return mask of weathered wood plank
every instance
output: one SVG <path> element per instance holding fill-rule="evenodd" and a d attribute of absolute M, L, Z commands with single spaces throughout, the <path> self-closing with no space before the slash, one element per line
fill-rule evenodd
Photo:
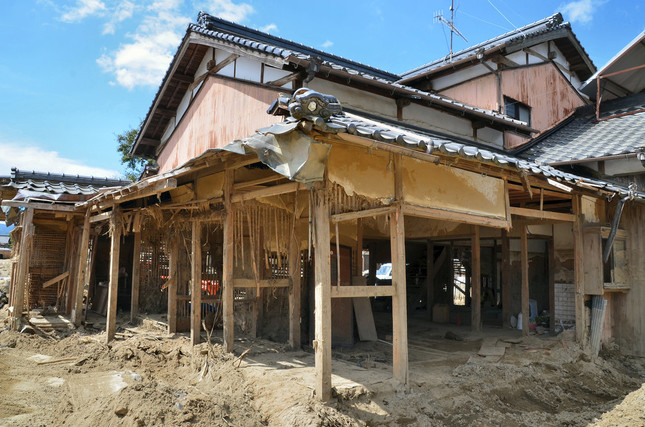
<path fill-rule="evenodd" d="M 135 231 L 133 234 L 133 261 L 132 272 L 131 295 L 131 322 L 133 322 L 139 312 L 139 300 L 140 278 L 140 269 L 141 235 L 140 231 Z"/>
<path fill-rule="evenodd" d="M 24 309 L 24 299 L 28 276 L 29 268 L 29 262 L 31 254 L 34 230 L 33 219 L 34 209 L 29 207 L 23 213 L 21 220 L 22 230 L 20 245 L 20 252 L 17 270 L 18 270 L 18 278 L 14 281 L 15 289 L 13 295 L 13 305 L 14 309 L 11 323 L 13 330 L 19 330 L 22 326 L 22 316 Z"/>
<path fill-rule="evenodd" d="M 507 230 L 502 230 L 502 267 L 501 275 L 502 297 L 502 321 L 504 327 L 510 327 L 511 307 L 511 285 L 510 276 L 511 272 L 510 257 L 510 244 Z"/>
<path fill-rule="evenodd" d="M 201 322 L 201 297 L 202 291 L 201 287 L 202 275 L 201 231 L 201 222 L 195 221 L 192 224 L 191 251 L 191 318 L 190 323 L 191 327 L 190 332 L 192 345 L 196 345 L 200 343 Z"/>
<path fill-rule="evenodd" d="M 480 230 L 479 226 L 473 226 L 473 235 L 471 241 L 472 265 L 472 270 L 471 287 L 472 291 L 471 308 L 471 326 L 472 330 L 477 332 L 481 331 L 481 258 L 480 235 Z"/>
<path fill-rule="evenodd" d="M 527 226 L 523 224 L 521 226 L 521 275 L 522 279 L 521 290 L 521 301 L 522 323 L 522 329 L 523 335 L 527 336 L 529 333 L 529 319 L 530 315 L 529 298 L 529 274 L 528 251 L 528 243 Z"/>
<path fill-rule="evenodd" d="M 42 288 L 46 288 L 55 284 L 69 277 L 69 271 L 65 271 L 67 272 L 62 273 L 57 276 L 53 278 L 48 280 L 42 284 Z"/>
<path fill-rule="evenodd" d="M 529 218 L 533 218 L 547 220 L 562 222 L 573 222 L 576 217 L 572 214 L 564 213 L 547 211 L 543 211 L 518 207 L 510 207 L 510 211 L 512 215 Z"/>
<path fill-rule="evenodd" d="M 225 215 L 223 225 L 223 289 L 222 293 L 223 303 L 223 338 L 225 351 L 232 352 L 234 348 L 234 284 L 233 280 L 234 260 L 234 214 L 232 200 L 232 193 L 234 178 L 234 170 L 227 170 L 224 186 L 224 197 Z"/>
<path fill-rule="evenodd" d="M 444 220 L 457 222 L 474 225 L 479 225 L 500 228 L 508 228 L 509 224 L 507 220 L 477 215 L 473 215 L 465 213 L 440 209 L 404 204 L 402 209 L 405 215 L 415 216 L 425 218 Z"/>
<path fill-rule="evenodd" d="M 85 216 L 82 232 L 80 247 L 80 258 L 78 266 L 75 298 L 74 307 L 72 313 L 71 319 L 75 326 L 80 326 L 82 317 L 83 295 L 86 282 L 88 282 L 87 277 L 89 243 L 90 233 L 90 211 L 88 210 Z"/>
<path fill-rule="evenodd" d="M 371 297 L 375 297 L 392 296 L 396 294 L 396 290 L 394 286 L 334 286 L 331 290 L 331 298 L 348 298 Z"/>
<path fill-rule="evenodd" d="M 572 201 L 573 209 L 575 220 L 573 224 L 574 244 L 574 279 L 576 335 L 576 340 L 581 346 L 585 346 L 585 334 L 587 326 L 585 321 L 584 290 L 584 280 L 583 259 L 584 255 L 582 223 L 580 218 L 581 212 L 581 195 L 575 195 Z"/>
<path fill-rule="evenodd" d="M 108 343 L 114 339 L 116 328 L 117 297 L 118 291 L 119 259 L 120 251 L 121 229 L 121 213 L 117 207 L 112 212 L 110 219 L 111 245 L 110 256 L 110 270 L 108 296 L 108 301 L 106 327 L 106 339 Z"/>
<path fill-rule="evenodd" d="M 172 234 L 169 251 L 169 278 L 171 282 L 167 288 L 168 294 L 167 308 L 168 316 L 168 333 L 173 334 L 177 332 L 177 297 L 178 281 L 177 279 L 179 263 L 179 236 L 176 234 Z"/>

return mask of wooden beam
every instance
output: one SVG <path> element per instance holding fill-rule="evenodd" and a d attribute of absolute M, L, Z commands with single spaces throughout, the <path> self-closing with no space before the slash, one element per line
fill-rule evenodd
<path fill-rule="evenodd" d="M 497 228 L 508 228 L 509 225 L 507 219 L 496 218 L 465 213 L 441 209 L 404 204 L 402 208 L 405 215 L 415 216 L 425 218 L 444 220 L 474 225 L 479 225 Z"/>
<path fill-rule="evenodd" d="M 141 264 L 141 231 L 134 231 L 133 236 L 133 260 L 131 284 L 131 322 L 133 322 L 139 313 L 140 268 Z"/>
<path fill-rule="evenodd" d="M 112 203 L 121 203 L 158 194 L 172 189 L 177 188 L 177 178 L 167 178 L 156 182 L 149 185 L 138 188 L 133 186 L 131 191 L 129 188 L 124 190 L 124 195 L 119 194 L 113 197 Z M 101 206 L 104 207 L 109 206 L 110 202 L 109 200 L 108 202 Z"/>
<path fill-rule="evenodd" d="M 217 73 L 240 57 L 240 55 L 236 54 L 231 54 L 226 58 L 218 63 L 207 71 L 214 74 Z"/>
<path fill-rule="evenodd" d="M 69 271 L 67 271 L 47 281 L 42 284 L 42 288 L 46 288 L 55 284 L 69 277 Z"/>
<path fill-rule="evenodd" d="M 301 268 L 300 245 L 300 239 L 298 235 L 298 199 L 296 196 L 294 204 L 294 213 L 293 222 L 289 238 L 288 249 L 288 265 L 290 281 L 289 298 L 289 344 L 292 349 L 296 349 L 300 348 L 301 342 L 301 329 L 300 325 L 301 313 Z"/>
<path fill-rule="evenodd" d="M 110 218 L 111 212 L 103 212 L 103 213 L 93 216 L 90 217 L 90 223 L 92 224 L 94 223 L 103 221 L 111 219 Z"/>
<path fill-rule="evenodd" d="M 548 242 L 548 267 L 549 289 L 549 302 L 550 324 L 549 326 L 552 331 L 555 327 L 555 267 L 555 260 L 554 237 L 553 225 L 552 227 L 552 236 Z"/>
<path fill-rule="evenodd" d="M 426 243 L 426 247 L 427 251 L 426 256 L 426 302 L 427 314 L 428 320 L 432 321 L 432 311 L 434 303 L 434 277 L 435 273 L 434 258 L 434 245 L 432 240 L 428 239 Z"/>
<path fill-rule="evenodd" d="M 316 397 L 323 402 L 331 399 L 331 288 L 329 204 L 325 188 L 316 187 L 313 191 L 313 214 L 314 238 L 313 242 L 314 248 L 314 294 L 315 307 L 314 311 L 315 325 L 315 340 L 313 344 L 315 352 L 315 389 Z"/>
<path fill-rule="evenodd" d="M 235 203 L 241 202 L 249 200 L 254 200 L 258 198 L 267 197 L 283 194 L 291 193 L 300 190 L 305 190 L 306 188 L 305 184 L 294 182 L 290 182 L 285 184 L 276 185 L 258 190 L 255 190 L 244 193 L 232 194 L 232 202 Z"/>
<path fill-rule="evenodd" d="M 576 341 L 583 347 L 586 345 L 585 338 L 587 327 L 585 319 L 584 292 L 584 280 L 583 259 L 584 255 L 583 238 L 583 234 L 581 218 L 581 195 L 575 195 L 572 203 L 573 207 L 573 212 L 576 219 L 573 224 L 574 246 L 574 289 L 576 332 Z"/>
<path fill-rule="evenodd" d="M 510 255 L 510 243 L 507 230 L 502 230 L 502 255 L 501 276 L 502 298 L 502 321 L 503 327 L 510 327 L 511 305 L 511 285 L 510 276 L 511 272 Z"/>
<path fill-rule="evenodd" d="M 387 215 L 395 211 L 395 205 L 385 207 L 368 209 L 360 211 L 350 212 L 338 214 L 331 215 L 330 220 L 334 223 L 349 221 L 362 218 L 370 217 L 374 217 L 378 216 Z"/>
<path fill-rule="evenodd" d="M 43 202 L 29 201 L 22 200 L 18 201 L 14 200 L 3 200 L 1 203 L 2 206 L 13 207 L 38 209 L 39 210 L 43 210 L 61 212 L 74 212 L 79 209 L 73 205 L 53 204 Z"/>
<path fill-rule="evenodd" d="M 27 283 L 28 279 L 31 253 L 33 241 L 34 228 L 33 221 L 34 209 L 29 207 L 23 212 L 21 220 L 22 232 L 20 244 L 20 249 L 18 265 L 18 278 L 13 282 L 15 287 L 13 299 L 13 314 L 11 324 L 14 331 L 19 330 L 22 326 L 22 317 L 24 309 L 24 298 L 27 287 Z"/>
<path fill-rule="evenodd" d="M 116 331 L 116 320 L 119 270 L 120 241 L 121 239 L 121 213 L 117 207 L 112 212 L 110 219 L 111 247 L 110 254 L 110 267 L 107 314 L 106 327 L 106 341 L 109 342 L 114 339 Z"/>
<path fill-rule="evenodd" d="M 346 133 L 338 133 L 336 137 L 353 145 L 356 145 L 372 149 L 374 148 L 395 154 L 400 154 L 409 157 L 428 162 L 438 164 L 440 160 L 438 156 L 420 151 L 385 142 L 378 141 Z"/>
<path fill-rule="evenodd" d="M 285 179 L 287 178 L 279 174 L 274 174 L 269 176 L 257 179 L 239 183 L 234 183 L 233 190 L 236 191 L 246 188 L 260 185 Z"/>
<path fill-rule="evenodd" d="M 172 232 L 169 250 L 169 278 L 171 282 L 167 288 L 168 294 L 167 306 L 168 322 L 168 334 L 173 334 L 177 332 L 177 296 L 178 282 L 177 278 L 179 266 L 179 242 L 180 236 Z"/>
<path fill-rule="evenodd" d="M 192 224 L 191 251 L 191 308 L 190 333 L 192 346 L 200 343 L 201 321 L 201 296 L 202 290 L 201 286 L 202 278 L 202 264 L 201 241 L 201 222 L 195 220 Z"/>
<path fill-rule="evenodd" d="M 232 192 L 234 180 L 234 170 L 229 169 L 225 172 L 224 195 L 224 201 L 225 215 L 223 223 L 223 289 L 222 293 L 223 305 L 223 332 L 224 350 L 227 352 L 233 352 L 234 348 L 234 284 L 233 280 L 234 260 L 234 223 L 235 213 L 233 209 Z"/>
<path fill-rule="evenodd" d="M 390 237 L 392 272 L 392 285 L 396 291 L 392 297 L 393 347 L 393 378 L 407 387 L 408 383 L 408 352 L 407 319 L 406 274 L 405 234 L 404 221 L 404 211 L 399 204 L 395 211 L 390 214 Z M 402 156 L 397 154 L 394 158 L 394 178 L 395 196 L 398 201 L 403 201 Z"/>
<path fill-rule="evenodd" d="M 76 285 L 76 290 L 74 306 L 72 313 L 72 321 L 76 327 L 80 326 L 82 317 L 83 297 L 86 282 L 88 282 L 87 277 L 89 245 L 90 229 L 90 211 L 87 210 L 84 221 L 82 232 L 80 247 L 80 258 L 78 266 Z"/>
<path fill-rule="evenodd" d="M 471 241 L 471 257 L 472 261 L 471 272 L 472 276 L 471 281 L 472 296 L 471 303 L 471 329 L 476 332 L 481 332 L 481 258 L 480 235 L 480 230 L 479 226 L 473 226 L 473 235 Z"/>
<path fill-rule="evenodd" d="M 298 71 L 280 78 L 273 81 L 266 82 L 265 84 L 267 85 L 280 87 L 299 78 L 302 72 Z"/>
<path fill-rule="evenodd" d="M 392 296 L 396 294 L 396 290 L 394 286 L 333 286 L 331 289 L 331 298 L 347 298 L 370 297 L 377 297 Z"/>
<path fill-rule="evenodd" d="M 240 278 L 236 278 L 232 280 L 234 288 L 247 288 L 245 289 L 261 287 L 262 288 L 275 288 L 290 287 L 291 283 L 290 279 L 263 279 L 257 281 L 253 279 Z"/>
<path fill-rule="evenodd" d="M 510 207 L 510 211 L 512 215 L 529 218 L 533 218 L 553 221 L 562 222 L 572 222 L 575 220 L 575 216 L 572 214 L 556 212 L 547 211 L 543 211 L 518 207 Z"/>
<path fill-rule="evenodd" d="M 521 286 L 521 301 L 522 323 L 522 332 L 525 337 L 529 334 L 529 319 L 530 315 L 529 298 L 529 275 L 528 252 L 528 243 L 527 226 L 523 224 L 521 226 L 521 275 L 522 279 Z"/>

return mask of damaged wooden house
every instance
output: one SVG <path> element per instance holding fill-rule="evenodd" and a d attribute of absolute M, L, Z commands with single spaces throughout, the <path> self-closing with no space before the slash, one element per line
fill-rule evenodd
<path fill-rule="evenodd" d="M 113 191 L 104 191 L 74 205 L 74 213 L 85 220 L 75 228 L 80 237 L 76 290 L 70 290 L 77 324 L 83 311 L 82 288 L 97 277 L 90 241 L 109 230 L 103 276 L 107 278 L 107 340 L 115 338 L 118 306 L 135 316 L 141 311 L 166 313 L 169 333 L 190 331 L 192 343 L 199 343 L 202 328 L 222 327 L 224 347 L 232 352 L 236 333 L 288 342 L 293 348 L 311 344 L 316 354 L 316 395 L 326 401 L 331 394 L 331 347 L 352 345 L 356 340 L 392 337 L 394 379 L 408 384 L 408 325 L 420 316 L 439 322 L 457 322 L 479 331 L 484 326 L 501 326 L 521 312 L 521 328 L 527 334 L 539 315 L 554 328 L 557 323 L 558 282 L 572 286 L 573 326 L 581 343 L 602 332 L 602 323 L 594 323 L 585 306 L 598 277 L 586 275 L 586 266 L 601 262 L 597 252 L 584 251 L 586 226 L 611 225 L 620 199 L 639 210 L 645 194 L 605 179 L 585 177 L 514 156 L 503 150 L 508 133 L 527 140 L 539 132 L 526 121 L 401 83 L 399 76 L 201 13 L 196 23 L 190 25 L 144 121 L 132 153 L 158 161 L 159 173 Z M 119 301 L 121 278 L 130 277 L 129 301 Z M 384 328 L 369 321 L 370 314 L 391 319 Z M 13 309 L 18 318 L 24 307 Z"/>

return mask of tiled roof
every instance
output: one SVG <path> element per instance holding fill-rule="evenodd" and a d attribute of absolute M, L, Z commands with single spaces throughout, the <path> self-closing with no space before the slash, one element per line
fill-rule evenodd
<path fill-rule="evenodd" d="M 3 186 L 14 188 L 18 190 L 24 190 L 43 193 L 54 194 L 85 195 L 91 195 L 97 192 L 101 188 L 122 186 L 130 183 L 130 181 L 119 180 L 106 178 L 88 177 L 76 175 L 56 174 L 47 173 L 32 171 L 27 173 L 12 167 L 12 173 L 9 181 Z"/>
<path fill-rule="evenodd" d="M 551 16 L 506 33 L 460 51 L 452 54 L 452 57 L 448 56 L 438 59 L 406 72 L 402 73 L 402 81 L 408 81 L 417 77 L 430 73 L 447 65 L 455 64 L 463 61 L 475 58 L 479 52 L 487 52 L 491 50 L 514 46 L 548 33 L 554 33 L 554 37 L 559 32 L 566 32 L 571 35 L 580 56 L 584 56 L 583 60 L 587 61 L 593 70 L 588 75 L 595 71 L 593 64 L 584 49 L 571 30 L 570 22 L 563 22 L 563 17 L 559 12 Z"/>
<path fill-rule="evenodd" d="M 498 151 L 484 148 L 472 142 L 462 141 L 451 138 L 439 137 L 435 134 L 405 127 L 392 125 L 387 123 L 369 119 L 353 114 L 344 113 L 330 117 L 329 123 L 343 132 L 367 138 L 411 148 L 420 148 L 431 154 L 440 154 L 468 159 L 475 159 L 483 163 L 488 163 L 500 166 L 513 168 L 523 173 L 542 176 L 565 184 L 607 191 L 624 195 L 630 193 L 627 188 L 607 181 L 587 178 L 564 172 L 553 167 L 517 157 Z M 645 193 L 639 192 L 636 196 L 645 200 Z"/>
<path fill-rule="evenodd" d="M 634 153 L 637 149 L 645 147 L 645 112 L 624 114 L 645 109 L 645 92 L 635 95 L 605 102 L 601 104 L 601 118 L 616 115 L 620 116 L 603 120 L 597 121 L 593 105 L 581 107 L 568 119 L 547 133 L 539 137 L 516 152 L 519 156 L 538 163 L 545 164 L 571 162 L 630 153 Z"/>

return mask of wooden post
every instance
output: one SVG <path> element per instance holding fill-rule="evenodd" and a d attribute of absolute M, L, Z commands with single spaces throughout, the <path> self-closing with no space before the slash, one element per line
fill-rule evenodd
<path fill-rule="evenodd" d="M 548 261 L 549 293 L 549 305 L 550 321 L 549 328 L 553 331 L 555 327 L 555 261 L 554 239 L 552 231 L 552 236 L 548 243 Z"/>
<path fill-rule="evenodd" d="M 110 217 L 111 248 L 110 255 L 110 269 L 107 312 L 106 329 L 107 335 L 106 339 L 108 343 L 114 338 L 116 331 L 117 298 L 118 292 L 119 266 L 120 245 L 121 235 L 121 214 L 117 207 L 115 206 Z"/>
<path fill-rule="evenodd" d="M 390 215 L 390 235 L 392 270 L 392 283 L 395 289 L 395 293 L 392 297 L 393 343 L 393 377 L 403 385 L 408 386 L 408 348 L 407 325 L 406 270 L 405 238 L 404 217 L 401 207 L 404 197 L 402 175 L 402 160 L 401 155 L 394 155 L 395 191 L 396 198 L 399 203 L 394 213 Z"/>
<path fill-rule="evenodd" d="M 584 254 L 581 215 L 581 199 L 579 195 L 575 195 L 572 200 L 573 208 L 573 213 L 575 217 L 573 225 L 574 243 L 574 285 L 575 293 L 574 297 L 575 301 L 576 339 L 581 346 L 585 346 L 585 334 L 587 326 L 585 317 L 584 294 L 584 285 L 583 258 Z"/>
<path fill-rule="evenodd" d="M 72 321 L 76 327 L 80 326 L 82 315 L 83 297 L 85 285 L 87 282 L 88 254 L 89 248 L 90 226 L 90 211 L 89 208 L 85 215 L 80 246 L 80 259 L 78 265 L 75 300 L 74 307 L 72 311 Z"/>
<path fill-rule="evenodd" d="M 177 300 L 178 278 L 179 250 L 179 237 L 174 232 L 171 236 L 169 251 L 169 286 L 167 287 L 168 295 L 167 319 L 168 321 L 168 333 L 173 334 L 177 332 Z"/>
<path fill-rule="evenodd" d="M 434 303 L 434 245 L 431 240 L 427 240 L 426 247 L 427 245 L 427 254 L 426 258 L 427 264 L 426 291 L 427 318 L 432 321 L 432 311 Z"/>
<path fill-rule="evenodd" d="M 503 327 L 510 327 L 511 307 L 511 285 L 510 276 L 511 272 L 510 263 L 510 244 L 507 230 L 503 229 L 502 232 L 502 264 L 501 269 L 502 307 Z"/>
<path fill-rule="evenodd" d="M 202 270 L 201 237 L 201 222 L 197 220 L 192 222 L 191 255 L 192 262 L 191 269 L 191 283 L 192 287 L 191 292 L 191 328 L 190 332 L 192 345 L 200 344 L 201 318 Z"/>
<path fill-rule="evenodd" d="M 356 246 L 355 267 L 355 271 L 354 275 L 362 277 L 363 271 L 363 219 L 361 218 L 357 218 L 357 242 Z"/>
<path fill-rule="evenodd" d="M 522 279 L 521 296 L 522 327 L 522 331 L 525 336 L 529 334 L 529 319 L 530 315 L 529 298 L 529 276 L 528 253 L 528 245 L 527 226 L 523 223 L 521 226 L 521 275 Z"/>
<path fill-rule="evenodd" d="M 292 349 L 296 349 L 300 348 L 301 327 L 300 328 L 301 306 L 301 277 L 300 254 L 300 240 L 297 233 L 298 225 L 297 218 L 294 216 L 293 226 L 289 243 L 289 252 L 288 256 L 289 262 L 289 274 L 291 281 L 291 285 L 289 295 L 289 342 Z"/>
<path fill-rule="evenodd" d="M 133 232 L 133 258 L 131 292 L 131 321 L 133 323 L 139 312 L 139 300 L 140 278 L 140 265 L 141 261 L 140 257 L 141 247 L 141 234 L 139 230 Z"/>
<path fill-rule="evenodd" d="M 233 281 L 234 259 L 234 214 L 232 202 L 232 191 L 234 179 L 234 170 L 227 170 L 224 188 L 224 200 L 225 214 L 223 226 L 223 289 L 222 293 L 223 309 L 223 332 L 224 350 L 227 352 L 232 352 L 234 348 L 234 286 Z"/>
<path fill-rule="evenodd" d="M 480 226 L 473 226 L 473 235 L 471 241 L 471 257 L 472 261 L 471 272 L 472 277 L 471 284 L 472 288 L 471 311 L 471 329 L 476 332 L 481 331 L 481 258 L 480 235 Z"/>
<path fill-rule="evenodd" d="M 13 314 L 11 324 L 13 330 L 19 330 L 22 326 L 22 318 L 24 307 L 24 298 L 28 285 L 30 259 L 33 239 L 34 227 L 33 222 L 34 208 L 27 208 L 24 212 L 21 220 L 22 228 L 22 233 L 21 237 L 17 280 L 14 281 L 15 287 L 13 301 Z"/>
<path fill-rule="evenodd" d="M 317 398 L 323 401 L 328 401 L 331 397 L 331 284 L 329 210 L 329 204 L 325 188 L 314 188 L 313 198 L 314 236 L 314 252 L 315 308 L 314 312 L 315 320 L 315 339 L 313 345 L 315 352 L 315 369 L 316 373 L 315 390 Z"/>

